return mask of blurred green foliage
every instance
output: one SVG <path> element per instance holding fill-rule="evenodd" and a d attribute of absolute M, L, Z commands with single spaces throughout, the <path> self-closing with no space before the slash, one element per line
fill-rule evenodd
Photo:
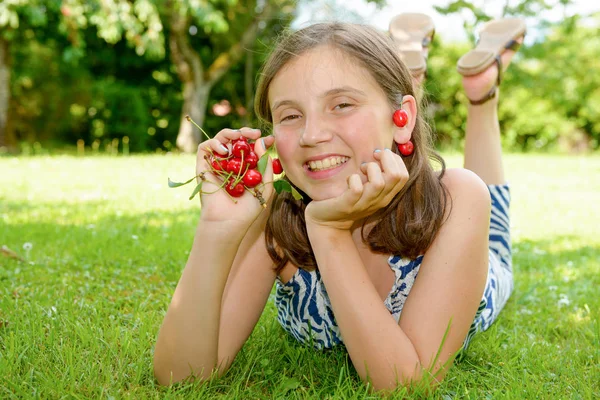
<path fill-rule="evenodd" d="M 13 46 L 13 76 L 11 82 L 10 126 L 18 140 L 76 144 L 77 139 L 83 139 L 88 145 L 97 140 L 104 145 L 115 138 L 130 137 L 131 151 L 143 151 L 156 148 L 170 148 L 163 143 L 176 136 L 178 119 L 181 108 L 181 96 L 178 81 L 170 71 L 171 65 L 168 59 L 152 60 L 141 58 L 122 41 L 110 46 L 96 37 L 92 29 L 88 32 L 86 56 L 81 58 L 71 58 L 64 50 L 69 47 L 60 36 L 41 35 L 32 28 L 19 33 L 18 46 Z"/>
<path fill-rule="evenodd" d="M 563 151 L 580 151 L 600 148 L 600 68 L 596 57 L 600 52 L 600 13 L 587 20 L 588 24 L 583 24 L 580 15 L 567 18 L 559 24 L 549 26 L 547 35 L 541 40 L 522 47 L 504 77 L 501 87 L 501 100 L 499 108 L 499 118 L 505 147 L 514 151 L 542 150 Z M 467 99 L 461 89 L 461 76 L 456 73 L 455 65 L 458 58 L 470 48 L 470 44 L 445 43 L 436 38 L 430 53 L 428 75 L 426 85 L 428 114 L 441 146 L 447 148 L 456 148 L 461 146 L 464 137 Z"/>
<path fill-rule="evenodd" d="M 11 94 L 8 129 L 18 142 L 39 142 L 53 146 L 74 145 L 80 138 L 89 146 L 95 142 L 102 149 L 114 139 L 129 137 L 131 151 L 173 150 L 178 133 L 183 101 L 182 86 L 169 54 L 169 47 L 151 32 L 157 22 L 149 14 L 129 31 L 123 26 L 132 22 L 124 18 L 111 30 L 106 19 L 70 27 L 64 21 L 64 2 L 55 0 L 47 2 L 41 17 L 39 7 L 26 7 L 28 18 L 21 17 L 18 26 L 2 31 L 11 41 Z M 597 57 L 600 52 L 600 14 L 585 19 L 575 16 L 547 26 L 543 37 L 531 44 L 523 46 L 502 83 L 499 114 L 504 144 L 510 150 L 565 150 L 598 149 L 600 142 L 600 79 Z M 427 113 L 437 135 L 439 145 L 444 148 L 460 148 L 464 137 L 466 101 L 461 89 L 461 77 L 455 70 L 456 60 L 473 45 L 447 43 L 437 35 L 430 53 L 426 91 Z M 204 127 L 211 134 L 230 126 L 256 125 L 245 88 L 248 71 L 255 77 L 277 33 L 289 23 L 290 19 L 270 22 L 269 29 L 258 36 L 250 64 L 244 55 L 211 90 Z M 216 14 L 208 28 L 190 34 L 190 42 L 203 60 L 213 59 L 230 45 L 226 40 L 214 41 L 216 33 L 227 19 L 219 2 L 211 2 Z M 153 4 L 160 10 L 165 2 L 134 1 L 138 15 Z M 226 101 L 231 109 L 224 115 L 215 115 L 213 107 Z M 74 2 L 69 12 L 84 15 L 84 3 Z M 169 28 L 166 24 L 161 31 L 165 38 L 169 38 Z M 461 11 L 455 4 L 448 13 Z M 476 10 L 481 21 L 487 17 Z"/>

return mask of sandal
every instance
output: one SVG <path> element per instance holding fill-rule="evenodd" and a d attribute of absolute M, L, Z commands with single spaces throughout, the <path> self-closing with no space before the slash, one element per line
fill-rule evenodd
<path fill-rule="evenodd" d="M 401 58 L 410 71 L 413 76 L 418 76 L 426 72 L 427 67 L 426 63 L 427 57 L 423 55 L 423 49 L 427 48 L 433 39 L 435 31 L 433 20 L 429 16 L 419 13 L 403 13 L 391 19 L 389 26 L 389 32 L 391 37 L 398 46 Z"/>
<path fill-rule="evenodd" d="M 464 76 L 471 76 L 476 75 L 486 70 L 492 63 L 496 62 L 498 69 L 498 75 L 496 84 L 492 88 L 484 97 L 478 100 L 469 100 L 472 105 L 480 105 L 488 101 L 496 96 L 497 89 L 502 80 L 503 69 L 501 59 L 501 55 L 504 51 L 509 50 L 517 51 L 521 44 L 518 39 L 525 36 L 526 32 L 526 25 L 522 19 L 514 18 L 508 18 L 499 20 L 487 22 L 482 28 L 480 32 L 480 37 L 474 49 L 466 53 L 458 60 L 457 67 L 458 72 Z"/>

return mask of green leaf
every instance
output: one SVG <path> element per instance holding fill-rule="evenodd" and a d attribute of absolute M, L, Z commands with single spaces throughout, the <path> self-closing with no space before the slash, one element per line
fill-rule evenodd
<path fill-rule="evenodd" d="M 284 379 L 281 383 L 279 388 L 283 393 L 284 394 L 291 390 L 293 390 L 297 389 L 300 385 L 300 381 L 296 378 L 284 378 Z"/>
<path fill-rule="evenodd" d="M 298 200 L 302 200 L 303 198 L 303 196 L 293 187 L 291 187 L 291 192 L 294 199 Z"/>
<path fill-rule="evenodd" d="M 192 200 L 195 195 L 199 192 L 200 192 L 202 187 L 203 181 L 200 181 L 200 182 L 196 187 L 189 198 L 189 200 Z"/>
<path fill-rule="evenodd" d="M 281 193 L 282 191 L 291 192 L 292 188 L 289 182 L 284 180 L 278 180 L 273 182 L 274 187 L 277 193 Z"/>
<path fill-rule="evenodd" d="M 294 199 L 299 200 L 303 199 L 303 197 L 288 181 L 280 179 L 281 180 L 274 181 L 273 184 L 275 189 L 277 193 L 281 193 L 283 191 L 290 192 L 294 198 Z"/>
<path fill-rule="evenodd" d="M 264 171 L 265 172 L 268 160 L 268 155 L 266 152 L 259 160 L 257 164 L 257 168 L 261 175 L 264 175 Z"/>
<path fill-rule="evenodd" d="M 168 186 L 172 188 L 173 188 L 185 185 L 193 181 L 197 177 L 194 177 L 183 183 L 171 181 L 169 177 L 168 180 Z"/>

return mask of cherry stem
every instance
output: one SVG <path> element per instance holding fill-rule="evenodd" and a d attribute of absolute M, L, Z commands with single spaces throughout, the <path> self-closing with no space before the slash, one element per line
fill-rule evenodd
<path fill-rule="evenodd" d="M 241 177 L 246 173 L 242 174 L 242 169 L 244 166 L 244 153 L 245 153 L 242 149 L 241 154 L 241 165 L 237 175 L 236 180 L 235 179 L 236 184 L 240 182 L 238 181 L 241 181 Z"/>
<path fill-rule="evenodd" d="M 262 197 L 262 192 L 260 191 L 256 188 L 255 187 L 253 192 L 250 188 L 246 188 L 249 192 L 253 194 L 253 196 L 259 200 L 259 202 L 264 209 L 267 207 L 266 202 L 263 196 Z"/>
<path fill-rule="evenodd" d="M 208 140 L 212 139 L 211 138 L 189 115 L 186 115 L 186 119 L 197 127 L 204 135 L 207 139 Z"/>
<path fill-rule="evenodd" d="M 268 184 L 272 183 L 271 184 L 275 182 L 276 181 L 270 181 L 266 182 L 263 182 L 256 186 L 256 188 L 260 188 L 264 187 L 264 185 Z"/>

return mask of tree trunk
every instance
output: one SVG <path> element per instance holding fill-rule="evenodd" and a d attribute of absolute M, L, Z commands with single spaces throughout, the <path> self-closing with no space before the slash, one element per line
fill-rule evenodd
<path fill-rule="evenodd" d="M 255 40 L 259 29 L 260 22 L 269 18 L 273 11 L 268 2 L 259 15 L 247 26 L 238 43 L 231 46 L 229 50 L 217 56 L 210 66 L 206 70 L 198 53 L 190 44 L 187 36 L 190 20 L 190 16 L 172 8 L 169 17 L 170 30 L 169 41 L 169 46 L 171 57 L 183 86 L 184 92 L 184 103 L 181 118 L 181 122 L 176 143 L 181 150 L 187 152 L 196 152 L 198 144 L 202 141 L 201 133 L 186 121 L 186 115 L 190 115 L 198 125 L 203 126 L 210 90 L 219 79 L 245 54 L 244 49 L 250 47 Z"/>
<path fill-rule="evenodd" d="M 184 83 L 183 95 L 184 101 L 183 105 L 179 131 L 176 142 L 177 147 L 183 151 L 189 153 L 197 152 L 197 145 L 207 138 L 190 122 L 187 121 L 186 116 L 190 116 L 192 120 L 202 127 L 205 119 L 207 106 L 211 87 L 206 83 L 200 83 L 189 81 Z"/>
<path fill-rule="evenodd" d="M 245 126 L 250 126 L 252 119 L 254 108 L 253 110 L 254 98 L 254 52 L 253 48 L 249 48 L 246 52 L 246 58 L 244 74 L 244 79 L 245 105 L 246 113 L 243 120 Z"/>
<path fill-rule="evenodd" d="M 8 132 L 7 128 L 8 124 L 8 110 L 10 98 L 10 82 L 9 43 L 7 40 L 0 38 L 0 147 L 9 147 Z"/>
<path fill-rule="evenodd" d="M 169 19 L 171 29 L 169 37 L 169 47 L 172 61 L 176 67 L 177 73 L 183 86 L 183 95 L 184 101 L 176 144 L 178 148 L 185 152 L 192 153 L 196 152 L 198 144 L 202 141 L 201 132 L 185 119 L 188 114 L 200 127 L 204 122 L 211 84 L 204 79 L 204 68 L 198 53 L 191 47 L 187 36 L 190 17 L 176 10 L 172 10 Z"/>

